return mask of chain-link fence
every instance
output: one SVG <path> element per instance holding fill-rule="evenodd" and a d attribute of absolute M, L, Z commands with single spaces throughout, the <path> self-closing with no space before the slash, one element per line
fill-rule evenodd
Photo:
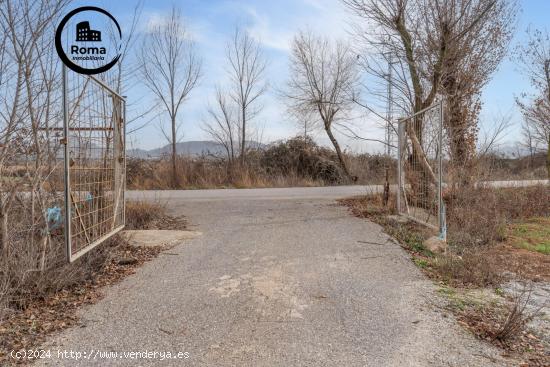
<path fill-rule="evenodd" d="M 442 239 L 446 239 L 445 206 L 442 198 L 443 180 L 443 167 L 442 163 L 443 155 L 443 101 L 399 121 L 398 163 L 398 187 L 397 204 L 399 213 L 419 222 L 438 230 Z"/>

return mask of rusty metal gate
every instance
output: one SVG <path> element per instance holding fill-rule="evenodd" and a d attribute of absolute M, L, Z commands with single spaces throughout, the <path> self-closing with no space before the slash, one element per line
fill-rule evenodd
<path fill-rule="evenodd" d="M 441 239 L 446 240 L 446 224 L 445 207 L 442 195 L 443 185 L 443 167 L 442 163 L 444 153 L 443 136 L 444 102 L 442 101 L 399 121 L 398 135 L 399 139 L 398 148 L 398 185 L 397 206 L 399 214 L 438 230 Z"/>
<path fill-rule="evenodd" d="M 63 66 L 63 124 L 65 202 L 65 239 L 68 262 L 72 262 L 122 229 L 125 224 L 125 109 L 125 99 L 110 87 L 95 77 L 75 73 Z"/>

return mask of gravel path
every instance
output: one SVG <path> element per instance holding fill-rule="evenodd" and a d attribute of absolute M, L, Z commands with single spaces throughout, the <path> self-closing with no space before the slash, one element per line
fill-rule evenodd
<path fill-rule="evenodd" d="M 202 231 L 203 235 L 166 252 L 117 285 L 107 289 L 105 299 L 81 311 L 81 327 L 72 328 L 51 339 L 44 347 L 52 349 L 52 359 L 42 361 L 37 365 L 94 366 L 327 366 L 506 366 L 494 348 L 475 339 L 439 310 L 435 287 L 413 265 L 405 252 L 382 232 L 378 225 L 350 216 L 345 208 L 335 205 L 333 198 L 361 192 L 361 188 L 349 189 L 290 189 L 195 191 L 185 192 L 129 193 L 133 197 L 160 197 L 173 213 L 188 215 L 192 229 Z M 121 353 L 132 352 L 187 352 L 183 359 L 135 359 Z M 57 349 L 82 353 L 80 361 L 57 358 Z M 108 360 L 100 358 L 107 352 L 118 352 Z"/>

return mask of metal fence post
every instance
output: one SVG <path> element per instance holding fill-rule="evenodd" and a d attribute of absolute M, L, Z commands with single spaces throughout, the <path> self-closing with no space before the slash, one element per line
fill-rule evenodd
<path fill-rule="evenodd" d="M 403 135 L 404 131 L 404 121 L 400 119 L 398 121 L 398 144 L 397 179 L 398 180 L 397 185 L 397 192 L 396 190 L 397 198 L 397 210 L 399 215 L 402 211 L 401 194 L 403 188 L 402 187 L 403 182 L 402 177 L 402 153 L 404 137 Z"/>
<path fill-rule="evenodd" d="M 64 182 L 65 186 L 64 190 L 65 202 L 65 240 L 67 261 L 72 262 L 71 241 L 71 206 L 70 183 L 70 161 L 69 130 L 68 92 L 67 68 L 64 64 L 62 67 L 62 88 L 63 98 L 62 102 L 63 106 L 63 123 L 64 137 L 63 141 L 64 145 Z"/>
<path fill-rule="evenodd" d="M 122 175 L 122 163 L 121 149 L 123 144 L 122 141 L 122 131 L 121 131 L 123 114 L 122 107 L 122 100 L 117 96 L 111 93 L 112 107 L 113 133 L 113 158 L 114 167 L 113 193 L 115 198 L 112 225 L 112 229 L 116 228 L 118 223 L 119 218 L 118 214 L 120 210 L 120 199 L 123 194 L 123 185 L 121 177 Z"/>
<path fill-rule="evenodd" d="M 443 197 L 443 166 L 442 162 L 443 150 L 443 136 L 444 114 L 444 99 L 441 99 L 440 104 L 439 128 L 438 137 L 438 145 L 439 143 L 438 152 L 438 210 L 439 228 L 440 238 L 446 242 L 446 217 L 444 204 Z"/>
<path fill-rule="evenodd" d="M 123 186 L 122 209 L 122 217 L 123 223 L 125 226 L 126 222 L 125 208 L 126 206 L 126 194 L 125 196 L 126 191 L 127 179 L 126 181 L 127 168 L 126 145 L 126 121 L 127 115 L 126 96 L 123 96 L 122 100 L 123 106 L 122 132 L 123 136 L 122 140 L 123 144 L 122 148 L 123 150 Z"/>

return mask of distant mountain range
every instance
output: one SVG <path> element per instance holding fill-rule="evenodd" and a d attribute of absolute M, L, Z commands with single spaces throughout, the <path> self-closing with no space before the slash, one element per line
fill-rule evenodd
<path fill-rule="evenodd" d="M 212 141 L 188 141 L 175 144 L 178 155 L 194 156 L 209 155 L 221 156 L 226 154 L 225 148 L 219 143 Z M 159 158 L 159 157 L 171 154 L 171 145 L 168 144 L 160 148 L 150 150 L 138 149 L 129 149 L 125 152 L 128 157 L 139 158 Z M 265 145 L 255 141 L 251 141 L 246 144 L 251 148 L 258 148 L 263 149 Z"/>

